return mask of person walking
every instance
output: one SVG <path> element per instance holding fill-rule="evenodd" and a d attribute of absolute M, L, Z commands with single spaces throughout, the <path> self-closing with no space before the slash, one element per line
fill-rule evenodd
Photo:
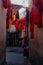
<path fill-rule="evenodd" d="M 23 52 L 24 58 L 25 56 L 28 60 L 29 56 L 29 46 L 27 42 L 26 37 L 25 37 L 23 41 L 23 46 L 22 44 Z"/>

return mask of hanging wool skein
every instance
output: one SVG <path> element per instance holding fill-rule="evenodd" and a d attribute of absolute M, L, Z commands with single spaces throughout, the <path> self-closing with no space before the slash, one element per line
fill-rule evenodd
<path fill-rule="evenodd" d="M 10 0 L 2 0 L 3 4 L 3 6 L 5 9 L 10 7 L 11 5 L 11 4 Z"/>

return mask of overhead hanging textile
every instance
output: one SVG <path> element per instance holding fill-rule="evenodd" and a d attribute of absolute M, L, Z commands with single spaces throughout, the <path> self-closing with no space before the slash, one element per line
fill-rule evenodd
<path fill-rule="evenodd" d="M 41 12 L 43 9 L 43 0 L 33 0 L 33 4 L 37 6 Z"/>
<path fill-rule="evenodd" d="M 10 0 L 2 0 L 4 8 L 8 8 L 12 5 L 11 4 Z"/>

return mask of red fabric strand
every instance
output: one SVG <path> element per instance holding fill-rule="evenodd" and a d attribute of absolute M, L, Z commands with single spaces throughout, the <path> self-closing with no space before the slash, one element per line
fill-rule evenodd
<path fill-rule="evenodd" d="M 12 5 L 11 4 L 10 0 L 2 0 L 3 2 L 3 3 L 4 8 L 8 8 Z"/>

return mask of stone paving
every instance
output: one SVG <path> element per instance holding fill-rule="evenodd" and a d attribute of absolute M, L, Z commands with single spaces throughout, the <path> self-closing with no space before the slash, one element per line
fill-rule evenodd
<path fill-rule="evenodd" d="M 6 51 L 6 57 L 7 65 L 30 65 L 30 63 L 28 59 L 27 61 L 24 57 L 22 51 L 23 53 L 23 49 L 21 48 L 7 48 Z M 16 51 L 15 52 L 15 50 L 16 50 Z"/>

